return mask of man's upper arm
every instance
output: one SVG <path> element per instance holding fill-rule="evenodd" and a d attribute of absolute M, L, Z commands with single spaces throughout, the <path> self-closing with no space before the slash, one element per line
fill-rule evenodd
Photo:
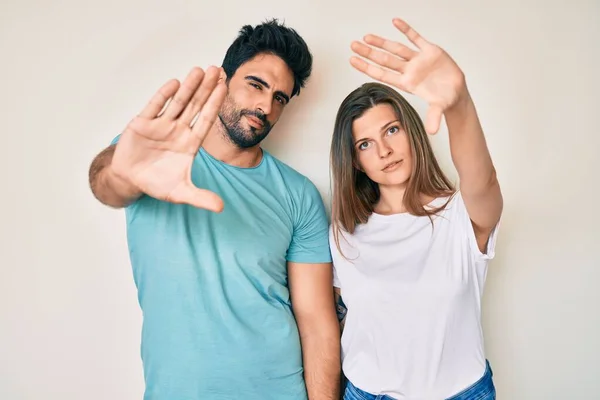
<path fill-rule="evenodd" d="M 314 321 L 322 321 L 331 318 L 335 321 L 333 293 L 333 275 L 329 242 L 329 225 L 322 199 L 315 185 L 306 179 L 301 195 L 300 207 L 298 211 L 291 243 L 287 254 L 288 264 L 288 275 L 291 299 L 293 308 L 299 323 L 304 327 L 311 326 Z"/>
<path fill-rule="evenodd" d="M 316 187 L 310 180 L 306 179 L 303 189 L 301 193 L 300 206 L 297 212 L 291 243 L 287 253 L 287 261 L 294 263 L 316 264 L 323 263 L 328 263 L 332 262 L 329 244 L 329 225 L 323 201 Z"/>
<path fill-rule="evenodd" d="M 326 327 L 329 323 L 333 323 L 337 327 L 337 322 L 334 311 L 335 310 L 332 281 L 333 276 L 331 263 L 322 263 L 312 264 L 288 262 L 288 275 L 290 292 L 292 307 L 300 328 L 301 334 L 305 334 L 308 332 L 327 331 Z"/>

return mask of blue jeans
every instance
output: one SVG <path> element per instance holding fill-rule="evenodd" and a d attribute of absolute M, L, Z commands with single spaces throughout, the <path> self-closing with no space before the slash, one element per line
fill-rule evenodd
<path fill-rule="evenodd" d="M 493 373 L 488 361 L 486 361 L 486 369 L 484 374 L 479 380 L 469 387 L 457 394 L 445 400 L 496 400 L 496 392 L 492 377 Z M 343 400 L 395 400 L 394 398 L 387 395 L 378 395 L 367 393 L 356 387 L 348 380 L 345 390 Z"/>

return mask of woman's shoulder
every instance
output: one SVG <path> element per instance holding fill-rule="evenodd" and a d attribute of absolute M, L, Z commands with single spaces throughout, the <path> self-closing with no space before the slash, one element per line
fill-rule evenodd
<path fill-rule="evenodd" d="M 429 198 L 424 207 L 430 210 L 437 209 L 442 210 L 448 208 L 446 207 L 456 201 L 458 197 L 460 197 L 460 190 L 456 190 L 442 195 L 429 197 Z"/>

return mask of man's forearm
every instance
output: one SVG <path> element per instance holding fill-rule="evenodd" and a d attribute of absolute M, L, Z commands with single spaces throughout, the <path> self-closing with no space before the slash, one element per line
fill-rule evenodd
<path fill-rule="evenodd" d="M 341 392 L 340 377 L 341 373 L 340 352 L 340 344 L 339 331 L 337 325 L 334 325 L 335 333 L 328 337 L 307 337 L 302 339 L 302 343 L 304 364 L 304 374 L 309 400 L 339 400 L 341 396 Z"/>
<path fill-rule="evenodd" d="M 120 208 L 127 206 L 141 196 L 141 193 L 126 182 L 114 174 L 110 167 L 115 148 L 115 145 L 111 145 L 96 156 L 91 165 L 89 171 L 89 183 L 93 194 L 100 202 L 111 207 Z"/>

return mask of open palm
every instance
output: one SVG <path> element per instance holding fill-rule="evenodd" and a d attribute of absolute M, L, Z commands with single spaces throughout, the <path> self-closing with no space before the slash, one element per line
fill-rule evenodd
<path fill-rule="evenodd" d="M 451 57 L 440 47 L 427 41 L 405 22 L 396 18 L 393 23 L 418 49 L 414 50 L 404 44 L 386 39 L 370 34 L 364 37 L 364 43 L 356 41 L 352 43 L 351 47 L 354 52 L 364 58 L 351 57 L 351 64 L 358 70 L 375 79 L 422 98 L 429 104 L 425 123 L 426 131 L 433 134 L 438 132 L 443 112 L 455 104 L 464 93 L 465 89 L 465 82 L 464 75 L 461 70 Z M 363 58 L 371 60 L 374 64 L 366 62 Z"/>
<path fill-rule="evenodd" d="M 225 84 L 220 81 L 220 69 L 211 66 L 206 72 L 199 68 L 194 68 L 182 84 L 175 80 L 168 81 L 153 97 L 141 113 L 128 124 L 117 145 L 111 164 L 112 173 L 140 192 L 161 200 L 176 203 L 183 203 L 217 212 L 223 209 L 223 203 L 219 196 L 212 192 L 198 188 L 191 181 L 191 171 L 194 159 L 206 135 L 210 130 L 215 121 L 227 91 Z"/>

